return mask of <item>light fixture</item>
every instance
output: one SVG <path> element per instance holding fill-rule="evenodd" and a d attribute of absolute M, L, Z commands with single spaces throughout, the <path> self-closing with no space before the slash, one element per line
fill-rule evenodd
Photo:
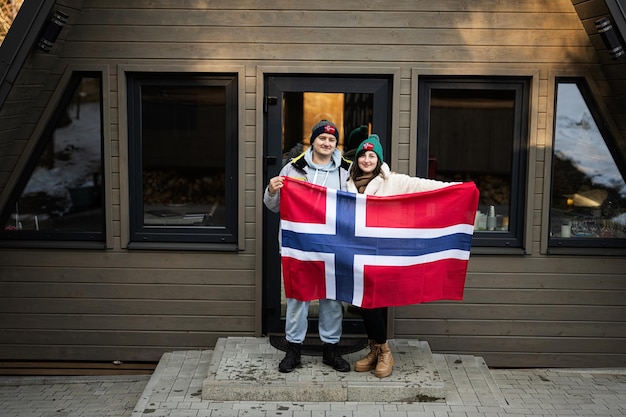
<path fill-rule="evenodd" d="M 57 39 L 59 35 L 61 30 L 67 22 L 69 16 L 57 9 L 54 13 L 46 23 L 41 33 L 42 33 L 37 45 L 39 49 L 40 49 L 46 52 L 49 52 Z"/>
<path fill-rule="evenodd" d="M 610 19 L 606 16 L 595 21 L 596 27 L 607 49 L 610 56 L 614 59 L 620 59 L 624 57 L 625 53 L 624 49 L 612 24 Z"/>

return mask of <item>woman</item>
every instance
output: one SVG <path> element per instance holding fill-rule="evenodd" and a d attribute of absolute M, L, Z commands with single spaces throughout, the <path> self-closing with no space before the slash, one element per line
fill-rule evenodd
<path fill-rule="evenodd" d="M 355 156 L 357 163 L 352 165 L 347 183 L 347 191 L 370 195 L 385 196 L 433 190 L 456 184 L 456 182 L 444 182 L 409 176 L 408 175 L 391 172 L 388 165 L 383 161 L 383 150 L 377 135 L 373 134 L 360 143 L 356 151 Z M 375 377 L 382 378 L 391 375 L 394 362 L 387 340 L 386 308 L 360 308 L 368 337 L 370 350 L 366 356 L 355 363 L 355 371 L 360 372 L 375 370 Z"/>

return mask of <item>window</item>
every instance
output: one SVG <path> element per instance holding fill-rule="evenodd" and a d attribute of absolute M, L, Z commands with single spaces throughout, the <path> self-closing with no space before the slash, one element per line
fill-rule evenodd
<path fill-rule="evenodd" d="M 237 83 L 236 77 L 231 75 L 146 74 L 131 73 L 128 80 L 129 98 L 129 162 L 131 247 L 139 247 L 142 243 L 159 242 L 221 244 L 235 244 L 237 236 Z"/>
<path fill-rule="evenodd" d="M 474 247 L 480 246 L 522 248 L 523 242 L 527 148 L 527 131 L 529 80 L 519 78 L 466 78 L 420 77 L 419 86 L 417 175 L 447 181 L 474 181 L 480 192 L 480 200 L 475 222 Z"/>
<path fill-rule="evenodd" d="M 102 105 L 101 78 L 100 73 L 76 73 L 72 77 L 58 106 L 33 153 L 33 158 L 28 164 L 1 216 L 3 227 L 1 238 L 13 241 L 39 241 L 43 240 L 104 242 L 105 225 L 102 166 L 103 168 Z"/>
<path fill-rule="evenodd" d="M 603 129 L 604 125 L 599 117 L 586 84 L 583 79 L 559 78 L 556 83 L 553 158 L 549 246 L 554 247 L 626 247 L 626 185 L 625 179 L 626 166 L 608 132 Z"/>

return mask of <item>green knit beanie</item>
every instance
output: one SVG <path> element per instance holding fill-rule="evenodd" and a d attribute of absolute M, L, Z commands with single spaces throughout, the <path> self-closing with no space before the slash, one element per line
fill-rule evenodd
<path fill-rule="evenodd" d="M 359 157 L 361 152 L 368 151 L 372 151 L 376 153 L 381 164 L 384 162 L 383 155 L 383 149 L 378 136 L 379 135 L 373 134 L 368 137 L 368 138 L 361 142 L 356 151 L 355 156 L 357 158 Z"/>

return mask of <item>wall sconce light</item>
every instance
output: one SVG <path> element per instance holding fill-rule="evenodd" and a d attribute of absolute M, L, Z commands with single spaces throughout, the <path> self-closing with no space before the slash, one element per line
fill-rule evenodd
<path fill-rule="evenodd" d="M 67 22 L 69 16 L 58 10 L 54 12 L 54 13 L 46 23 L 42 31 L 42 34 L 37 44 L 38 48 L 46 52 L 49 52 L 57 39 L 62 29 Z"/>
<path fill-rule="evenodd" d="M 614 59 L 619 59 L 624 57 L 625 53 L 624 49 L 619 40 L 618 35 L 613 27 L 611 22 L 608 17 L 603 17 L 603 18 L 596 20 L 595 23 L 597 29 L 607 49 L 610 56 Z"/>

